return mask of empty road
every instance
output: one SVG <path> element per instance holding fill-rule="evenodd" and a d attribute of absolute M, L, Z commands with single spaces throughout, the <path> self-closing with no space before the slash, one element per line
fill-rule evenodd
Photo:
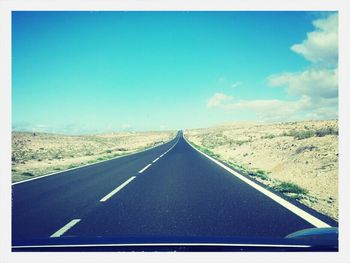
<path fill-rule="evenodd" d="M 277 201 L 272 197 L 250 185 L 194 149 L 179 132 L 174 140 L 162 145 L 139 153 L 22 183 L 13 184 L 12 227 L 13 246 L 22 240 L 69 237 L 156 237 L 246 237 L 281 237 L 298 230 L 322 225 L 326 221 L 317 221 L 321 217 L 311 211 L 301 212 L 288 202 Z"/>

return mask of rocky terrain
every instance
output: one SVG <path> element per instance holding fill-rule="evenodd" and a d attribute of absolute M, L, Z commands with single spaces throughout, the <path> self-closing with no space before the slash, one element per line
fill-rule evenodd
<path fill-rule="evenodd" d="M 176 132 L 121 132 L 104 134 L 73 136 L 65 135 L 42 133 L 16 132 L 12 132 L 12 181 L 15 182 L 54 172 L 60 171 L 88 164 L 113 158 L 157 145 L 166 142 L 175 136 Z"/>

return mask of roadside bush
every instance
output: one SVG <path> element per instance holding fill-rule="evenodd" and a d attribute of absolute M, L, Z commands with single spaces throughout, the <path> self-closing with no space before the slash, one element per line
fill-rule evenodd
<path fill-rule="evenodd" d="M 305 195 L 309 192 L 307 190 L 293 183 L 289 182 L 282 182 L 277 186 L 276 185 L 275 189 L 283 193 L 291 193 L 303 195 Z"/>
<path fill-rule="evenodd" d="M 272 139 L 276 137 L 276 135 L 270 134 L 266 134 L 263 136 L 261 136 L 261 139 Z"/>
<path fill-rule="evenodd" d="M 34 176 L 34 174 L 30 172 L 23 172 L 22 175 L 25 176 L 30 176 L 30 177 Z"/>
<path fill-rule="evenodd" d="M 216 154 L 210 150 L 206 148 L 202 147 L 200 147 L 200 151 L 201 150 L 208 155 L 214 157 L 220 157 L 218 156 L 220 155 Z"/>
<path fill-rule="evenodd" d="M 324 127 L 326 128 L 322 128 L 314 130 L 309 129 L 305 130 L 291 130 L 288 132 L 284 131 L 282 134 L 282 136 L 292 136 L 297 139 L 299 140 L 308 138 L 313 137 L 322 137 L 328 135 L 338 135 L 338 128 L 334 127 Z"/>
<path fill-rule="evenodd" d="M 316 130 L 315 135 L 318 137 L 322 137 L 328 135 L 338 135 L 338 128 L 330 127 L 327 127 L 323 128 Z"/>
<path fill-rule="evenodd" d="M 289 136 L 293 136 L 295 138 L 299 140 L 309 138 L 315 136 L 315 131 L 311 130 L 306 130 L 298 131 L 292 130 L 291 132 L 290 130 Z"/>
<path fill-rule="evenodd" d="M 71 169 L 77 167 L 79 165 L 74 164 L 70 164 L 68 167 L 68 169 Z"/>
<path fill-rule="evenodd" d="M 117 148 L 114 150 L 119 151 L 126 151 L 129 149 L 123 148 Z M 148 146 L 144 147 L 146 148 L 150 147 Z"/>
<path fill-rule="evenodd" d="M 268 177 L 265 171 L 261 170 L 257 170 L 259 171 L 254 172 L 256 171 L 249 171 L 248 174 L 249 175 L 253 177 L 258 177 L 264 180 L 268 180 Z"/>
<path fill-rule="evenodd" d="M 238 170 L 245 172 L 246 172 L 247 169 L 243 166 L 241 165 L 236 164 L 230 161 L 226 162 L 231 166 Z"/>
<path fill-rule="evenodd" d="M 233 142 L 238 145 L 239 146 L 240 146 L 248 142 L 251 142 L 251 140 L 237 140 Z"/>
<path fill-rule="evenodd" d="M 306 151 L 311 151 L 319 149 L 315 146 L 313 145 L 305 145 L 307 146 L 302 146 L 297 149 L 296 148 L 296 153 L 299 154 Z"/>
<path fill-rule="evenodd" d="M 63 156 L 57 154 L 52 157 L 55 159 L 63 159 Z"/>

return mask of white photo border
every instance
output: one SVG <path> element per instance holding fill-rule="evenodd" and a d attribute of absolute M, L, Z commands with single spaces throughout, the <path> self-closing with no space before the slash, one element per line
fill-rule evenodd
<path fill-rule="evenodd" d="M 118 260 L 134 262 L 134 261 L 151 262 L 178 262 L 182 261 L 221 262 L 308 262 L 346 262 L 350 257 L 350 234 L 349 227 L 350 205 L 350 192 L 348 188 L 350 181 L 346 171 L 350 171 L 350 161 L 348 157 L 350 146 L 350 124 L 349 97 L 350 69 L 350 38 L 348 33 L 350 26 L 350 10 L 347 6 L 346 0 L 231 0 L 201 1 L 195 0 L 179 1 L 155 0 L 151 1 L 131 0 L 114 1 L 110 0 L 72 0 L 68 1 L 50 0 L 45 1 L 17 0 L 0 0 L 0 100 L 0 130 L 1 134 L 0 147 L 0 247 L 0 262 L 75 262 L 81 261 L 86 262 L 114 262 Z M 340 130 L 339 139 L 339 220 L 340 243 L 339 252 L 295 252 L 261 253 L 233 252 L 215 253 L 209 252 L 201 253 L 197 252 L 179 253 L 170 252 L 154 253 L 128 253 L 122 252 L 118 253 L 100 252 L 76 253 L 62 252 L 58 253 L 50 252 L 27 253 L 11 252 L 11 123 L 11 11 L 27 11 L 69 11 L 108 11 L 128 10 L 149 11 L 153 10 L 164 11 L 170 10 L 203 11 L 234 11 L 339 11 L 339 126 Z"/>

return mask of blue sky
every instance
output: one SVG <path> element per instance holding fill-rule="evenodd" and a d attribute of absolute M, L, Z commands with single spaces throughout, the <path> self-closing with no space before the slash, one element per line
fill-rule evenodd
<path fill-rule="evenodd" d="M 337 45 L 334 34 L 337 28 L 337 13 L 297 12 L 12 12 L 12 123 L 14 130 L 32 130 L 73 134 L 101 132 L 116 130 L 156 130 L 204 127 L 224 122 L 245 120 L 268 121 L 285 121 L 307 118 L 312 119 L 337 118 Z M 315 39 L 330 45 L 318 45 Z"/>

